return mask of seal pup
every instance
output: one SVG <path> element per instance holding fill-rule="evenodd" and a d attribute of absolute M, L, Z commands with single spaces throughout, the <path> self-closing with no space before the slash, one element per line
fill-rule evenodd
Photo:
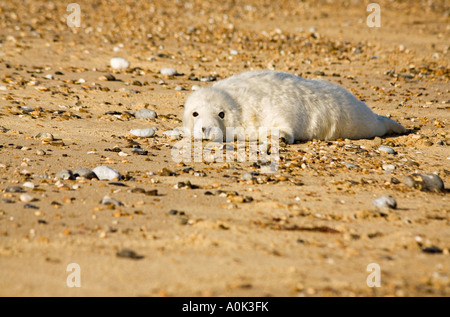
<path fill-rule="evenodd" d="M 321 80 L 309 80 L 290 73 L 265 70 L 263 71 L 250 71 L 235 75 L 217 82 L 210 87 L 202 88 L 192 93 L 185 102 L 183 117 L 183 130 L 197 139 L 215 139 L 220 138 L 227 139 L 227 128 L 243 128 L 244 132 L 236 135 L 238 139 L 254 139 L 255 135 L 245 132 L 250 130 L 254 131 L 261 127 L 268 128 L 278 128 L 280 138 L 290 145 L 297 140 L 304 141 L 315 139 L 322 140 L 335 140 L 339 138 L 356 139 L 363 139 L 390 134 L 401 134 L 407 132 L 403 126 L 389 118 L 373 113 L 365 103 L 359 100 L 350 92 L 336 84 Z"/>

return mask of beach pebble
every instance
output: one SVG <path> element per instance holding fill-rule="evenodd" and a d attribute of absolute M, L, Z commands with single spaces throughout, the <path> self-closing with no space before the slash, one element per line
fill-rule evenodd
<path fill-rule="evenodd" d="M 192 91 L 195 91 L 200 89 L 201 87 L 198 85 L 193 85 L 191 88 Z"/>
<path fill-rule="evenodd" d="M 150 137 L 154 135 L 155 133 L 155 129 L 153 128 L 148 128 L 146 129 L 134 129 L 130 130 L 130 133 L 135 136 L 140 137 Z"/>
<path fill-rule="evenodd" d="M 102 204 L 108 205 L 112 204 L 116 206 L 122 206 L 123 204 L 123 203 L 115 199 L 108 196 L 104 196 L 100 202 Z"/>
<path fill-rule="evenodd" d="M 22 187 L 18 186 L 14 186 L 10 187 L 7 187 L 5 190 L 5 192 L 10 193 L 17 193 L 24 192 L 24 189 Z"/>
<path fill-rule="evenodd" d="M 147 155 L 148 153 L 148 151 L 142 148 L 134 148 L 130 151 L 134 154 L 139 155 Z"/>
<path fill-rule="evenodd" d="M 169 131 L 165 131 L 164 130 L 163 135 L 173 140 L 178 140 L 180 138 L 181 134 L 178 130 L 167 130 Z"/>
<path fill-rule="evenodd" d="M 29 209 L 39 209 L 39 207 L 35 205 L 27 203 L 27 204 L 24 205 L 24 208 Z"/>
<path fill-rule="evenodd" d="M 120 179 L 120 173 L 116 170 L 107 166 L 98 166 L 92 170 L 95 174 L 99 180 L 107 180 Z"/>
<path fill-rule="evenodd" d="M 35 187 L 35 185 L 31 182 L 26 182 L 22 185 L 27 188 L 34 189 Z"/>
<path fill-rule="evenodd" d="M 25 193 L 20 195 L 20 200 L 23 202 L 27 202 L 27 203 L 32 201 L 34 198 L 30 195 Z"/>
<path fill-rule="evenodd" d="M 250 173 L 247 173 L 243 174 L 242 178 L 247 181 L 253 180 L 254 178 L 254 176 Z"/>
<path fill-rule="evenodd" d="M 29 113 L 34 111 L 34 109 L 28 106 L 20 106 L 20 110 L 24 113 Z"/>
<path fill-rule="evenodd" d="M 408 176 L 404 179 L 404 184 L 410 187 L 418 189 L 422 191 L 428 191 L 441 192 L 445 189 L 443 181 L 438 175 L 434 174 L 421 174 L 415 173 Z"/>
<path fill-rule="evenodd" d="M 376 199 L 371 204 L 379 208 L 385 208 L 396 209 L 397 205 L 397 203 L 395 199 L 393 197 L 389 196 L 383 196 Z"/>
<path fill-rule="evenodd" d="M 83 177 L 87 179 L 92 179 L 97 177 L 95 173 L 91 170 L 87 168 L 80 168 L 74 171 L 74 177 Z"/>
<path fill-rule="evenodd" d="M 47 140 L 51 141 L 54 140 L 54 136 L 50 133 L 46 132 L 42 132 L 40 133 L 36 134 L 34 138 L 42 140 Z"/>
<path fill-rule="evenodd" d="M 182 91 L 186 90 L 184 87 L 180 86 L 176 86 L 175 89 L 175 91 Z"/>
<path fill-rule="evenodd" d="M 145 257 L 143 256 L 138 254 L 134 251 L 129 249 L 123 249 L 119 251 L 116 254 L 117 257 L 127 258 L 134 259 L 141 259 Z"/>
<path fill-rule="evenodd" d="M 383 170 L 388 171 L 392 171 L 396 169 L 395 165 L 391 164 L 383 164 L 382 166 Z"/>
<path fill-rule="evenodd" d="M 156 112 L 152 110 L 143 108 L 145 109 L 141 109 L 135 112 L 135 114 L 134 114 L 136 118 L 151 119 L 155 119 L 157 116 Z"/>
<path fill-rule="evenodd" d="M 348 168 L 359 168 L 359 166 L 355 164 L 351 163 L 345 163 L 345 166 Z"/>
<path fill-rule="evenodd" d="M 59 172 L 55 175 L 55 178 L 64 180 L 73 179 L 73 174 L 71 170 L 63 170 Z"/>
<path fill-rule="evenodd" d="M 130 67 L 130 62 L 123 58 L 117 57 L 110 59 L 110 64 L 113 69 L 126 69 Z"/>
<path fill-rule="evenodd" d="M 200 81 L 205 82 L 209 82 L 216 81 L 216 77 L 214 76 L 208 76 L 206 77 L 202 77 L 200 80 Z"/>
<path fill-rule="evenodd" d="M 42 150 L 36 150 L 36 154 L 40 156 L 42 156 L 46 155 L 46 152 Z"/>
<path fill-rule="evenodd" d="M 106 81 L 115 81 L 116 79 L 113 75 L 108 73 L 108 74 L 103 75 L 99 77 L 99 80 Z"/>
<path fill-rule="evenodd" d="M 423 252 L 428 253 L 432 253 L 434 254 L 439 253 L 443 253 L 443 250 L 440 248 L 436 246 L 432 245 L 433 246 L 423 248 L 422 251 Z"/>
<path fill-rule="evenodd" d="M 161 74 L 164 75 L 169 76 L 173 76 L 179 73 L 177 71 L 175 68 L 162 68 L 160 71 Z"/>
<path fill-rule="evenodd" d="M 389 154 L 396 154 L 396 151 L 390 147 L 386 146 L 380 146 L 379 148 L 378 146 L 378 151 L 381 152 Z"/>

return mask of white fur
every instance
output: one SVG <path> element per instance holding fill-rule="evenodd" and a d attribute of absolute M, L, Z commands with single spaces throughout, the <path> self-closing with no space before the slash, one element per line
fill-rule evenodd
<path fill-rule="evenodd" d="M 359 100 L 352 94 L 340 86 L 332 83 L 320 80 L 309 80 L 288 73 L 269 71 L 249 71 L 227 78 L 216 83 L 211 87 L 199 89 L 190 95 L 186 101 L 183 117 L 183 127 L 195 137 L 213 139 L 217 131 L 221 132 L 225 139 L 225 127 L 241 127 L 245 129 L 262 127 L 271 128 L 279 128 L 280 134 L 287 142 L 292 144 L 296 140 L 334 140 L 340 138 L 356 139 L 371 138 L 391 133 L 403 133 L 407 130 L 396 122 L 388 118 L 374 114 L 366 104 Z M 196 133 L 194 127 L 200 125 L 201 133 Z M 223 119 L 217 115 L 222 111 L 226 114 Z M 194 112 L 198 113 L 197 117 L 192 117 Z"/>

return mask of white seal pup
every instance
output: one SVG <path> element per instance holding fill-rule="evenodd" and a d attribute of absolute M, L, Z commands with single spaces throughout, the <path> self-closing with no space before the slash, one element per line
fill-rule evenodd
<path fill-rule="evenodd" d="M 183 117 L 183 127 L 186 133 L 193 135 L 197 139 L 216 139 L 219 134 L 225 141 L 228 127 L 241 128 L 246 131 L 262 127 L 267 128 L 278 128 L 280 137 L 287 143 L 291 144 L 298 140 L 334 140 L 339 138 L 358 139 L 371 138 L 393 133 L 398 134 L 405 133 L 406 129 L 398 123 L 386 117 L 375 114 L 365 103 L 357 99 L 353 94 L 336 84 L 320 80 L 309 80 L 293 74 L 264 70 L 266 71 L 248 71 L 217 82 L 213 86 L 200 89 L 192 93 L 186 100 Z M 254 137 L 248 135 L 243 137 L 250 139 Z M 237 139 L 242 139 L 242 135 L 237 135 Z"/>

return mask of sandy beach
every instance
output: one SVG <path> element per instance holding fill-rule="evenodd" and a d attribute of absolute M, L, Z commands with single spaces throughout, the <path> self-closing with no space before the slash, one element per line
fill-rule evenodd
<path fill-rule="evenodd" d="M 380 25 L 370 27 L 368 1 L 347 0 L 331 1 L 150 1 L 76 0 L 77 7 L 68 11 L 68 1 L 2 0 L 0 4 L 0 296 L 277 296 L 450 296 L 450 7 L 448 1 L 379 1 Z M 392 118 L 409 130 L 406 135 L 378 137 L 373 139 L 324 141 L 315 140 L 280 146 L 278 171 L 264 174 L 258 162 L 175 162 L 171 151 L 178 140 L 163 133 L 182 126 L 183 105 L 191 91 L 244 71 L 264 69 L 290 72 L 309 79 L 322 79 L 342 85 L 378 114 Z M 74 175 L 79 168 L 92 169 L 105 165 L 121 174 L 108 180 Z M 423 175 L 438 175 L 445 188 L 423 184 Z M 376 207 L 372 202 L 385 195 L 394 198 L 396 206 Z M 128 68 L 114 69 L 109 61 L 116 56 L 130 62 Z M 129 130 L 154 128 L 153 137 L 134 137 Z M 156 117 L 142 118 L 136 113 L 145 108 Z M 173 76 L 160 73 L 165 67 L 177 70 Z"/>

